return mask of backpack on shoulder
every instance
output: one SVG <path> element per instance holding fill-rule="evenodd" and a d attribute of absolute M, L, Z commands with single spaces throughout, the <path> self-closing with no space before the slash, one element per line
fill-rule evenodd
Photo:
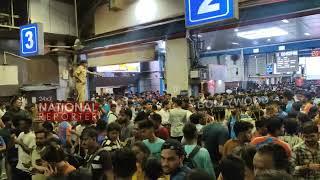
<path fill-rule="evenodd" d="M 184 161 L 184 165 L 190 168 L 190 169 L 194 169 L 198 167 L 197 166 L 194 160 L 193 159 L 196 154 L 200 151 L 201 147 L 197 145 L 192 151 L 192 152 L 185 157 Z"/>

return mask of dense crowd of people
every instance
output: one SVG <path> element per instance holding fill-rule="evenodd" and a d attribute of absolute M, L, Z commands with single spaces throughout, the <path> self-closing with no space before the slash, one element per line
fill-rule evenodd
<path fill-rule="evenodd" d="M 77 122 L 68 121 L 54 122 L 46 121 L 42 122 L 37 120 L 36 105 L 23 106 L 21 96 L 14 97 L 9 103 L 0 103 L 0 149 L 1 157 L 4 162 L 2 169 L 9 180 L 58 180 L 62 179 L 125 180 L 229 180 L 288 180 L 293 179 L 320 180 L 320 147 L 319 143 L 320 107 L 320 91 L 316 89 L 275 89 L 269 91 L 247 92 L 238 92 L 213 95 L 185 96 L 173 97 L 169 94 L 161 95 L 157 92 L 148 92 L 136 95 L 130 94 L 120 97 L 107 94 L 91 99 L 100 104 L 100 119 L 96 122 L 85 121 Z"/>

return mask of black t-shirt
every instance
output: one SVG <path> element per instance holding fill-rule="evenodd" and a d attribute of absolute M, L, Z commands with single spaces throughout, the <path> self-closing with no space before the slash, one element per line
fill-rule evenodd
<path fill-rule="evenodd" d="M 203 133 L 202 140 L 204 141 L 206 149 L 208 150 L 212 160 L 214 164 L 219 164 L 219 162 L 222 156 L 221 155 L 219 152 L 219 145 L 223 146 L 225 143 L 229 138 L 228 130 L 221 124 L 223 123 L 214 123 L 208 125 L 203 128 Z"/>
<path fill-rule="evenodd" d="M 185 166 L 179 168 L 169 176 L 172 177 L 169 179 L 176 180 L 184 180 L 188 177 L 187 176 L 191 171 L 191 169 Z"/>
<path fill-rule="evenodd" d="M 104 172 L 110 170 L 112 170 L 112 162 L 111 158 L 110 153 L 105 150 L 101 150 L 96 156 L 95 153 L 86 158 L 87 166 L 89 162 L 91 158 L 92 159 L 91 161 L 92 179 L 95 180 L 106 180 L 106 177 L 104 177 Z M 94 157 L 91 156 L 95 155 Z"/>
<path fill-rule="evenodd" d="M 5 113 L 7 114 L 12 118 L 12 122 L 15 127 L 18 127 L 19 123 L 19 120 L 26 118 L 31 118 L 30 114 L 26 111 L 21 109 L 15 109 L 11 108 L 11 110 L 10 108 L 8 112 Z"/>
<path fill-rule="evenodd" d="M 18 148 L 15 148 L 17 147 L 13 145 L 10 149 L 7 144 L 14 143 L 9 141 L 11 141 L 11 137 L 9 136 L 4 139 L 6 143 L 7 147 L 6 156 L 6 158 L 8 162 L 11 166 L 15 167 L 18 161 Z M 15 129 L 8 129 L 4 128 L 2 132 L 2 133 L 6 133 L 4 134 L 8 135 L 7 133 L 11 134 L 9 135 L 15 134 L 18 138 L 18 136 L 20 132 L 19 130 Z"/>
<path fill-rule="evenodd" d="M 1 129 L 0 130 L 0 135 L 4 140 L 4 141 L 6 144 L 7 146 L 9 144 L 11 137 L 11 130 L 7 128 L 3 128 Z"/>

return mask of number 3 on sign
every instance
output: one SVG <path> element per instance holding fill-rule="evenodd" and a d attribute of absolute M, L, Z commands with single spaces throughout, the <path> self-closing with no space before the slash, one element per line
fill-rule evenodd
<path fill-rule="evenodd" d="M 34 45 L 33 36 L 33 32 L 32 31 L 28 31 L 25 33 L 25 37 L 28 38 L 28 41 L 25 45 L 26 48 L 28 49 L 32 49 Z"/>
<path fill-rule="evenodd" d="M 198 15 L 212 12 L 219 11 L 220 9 L 220 3 L 214 3 L 212 4 L 213 1 L 216 1 L 214 0 L 204 0 L 203 1 L 200 6 L 198 11 Z"/>

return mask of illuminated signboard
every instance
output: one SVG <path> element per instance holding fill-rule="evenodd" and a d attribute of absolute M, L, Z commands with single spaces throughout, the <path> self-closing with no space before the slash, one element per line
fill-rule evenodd
<path fill-rule="evenodd" d="M 32 56 L 43 55 L 44 53 L 44 36 L 42 24 L 38 23 L 33 23 L 35 24 L 30 24 L 23 26 L 20 27 L 20 55 L 25 57 L 28 56 Z"/>
<path fill-rule="evenodd" d="M 185 16 L 186 26 L 188 27 L 192 27 L 204 25 L 220 21 L 222 21 L 239 18 L 238 17 L 239 12 L 238 5 L 238 0 L 185 0 Z"/>
<path fill-rule="evenodd" d="M 106 66 L 101 66 L 97 67 L 97 72 L 140 72 L 140 63 L 131 63 L 127 64 L 114 65 Z"/>
<path fill-rule="evenodd" d="M 277 72 L 284 73 L 298 71 L 299 69 L 299 62 L 298 51 L 286 51 L 284 52 L 280 52 L 276 53 L 276 66 Z"/>
<path fill-rule="evenodd" d="M 311 53 L 312 58 L 313 57 L 317 57 L 320 56 L 320 50 L 313 50 Z"/>

